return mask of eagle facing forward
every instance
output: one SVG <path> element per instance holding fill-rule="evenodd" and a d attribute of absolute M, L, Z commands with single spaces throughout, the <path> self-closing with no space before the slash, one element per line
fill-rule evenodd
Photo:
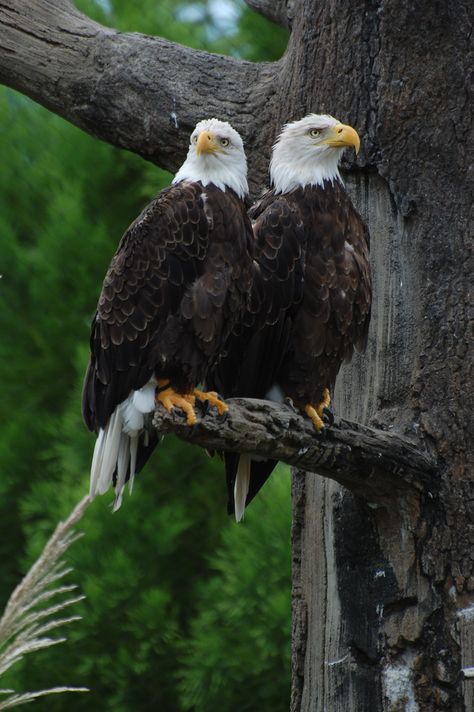
<path fill-rule="evenodd" d="M 355 130 L 330 116 L 311 114 L 284 127 L 274 147 L 270 164 L 271 187 L 251 209 L 256 253 L 260 279 L 254 281 L 252 312 L 255 316 L 253 326 L 230 340 L 228 356 L 209 374 L 209 383 L 226 397 L 235 396 L 281 400 L 288 398 L 311 419 L 317 432 L 324 428 L 324 414 L 330 404 L 338 372 L 343 361 L 349 361 L 355 349 L 364 350 L 367 342 L 371 303 L 371 283 L 368 230 L 345 190 L 337 166 L 345 148 L 351 146 L 358 152 L 360 141 Z M 225 456 L 229 503 L 228 508 L 240 521 L 246 506 L 265 482 L 275 465 L 274 461 L 252 461 L 249 456 L 229 453 Z"/>
<path fill-rule="evenodd" d="M 105 492 L 113 482 L 116 493 L 114 509 L 120 506 L 124 485 L 139 471 L 157 443 L 158 435 L 151 425 L 151 416 L 157 402 L 169 410 L 176 407 L 184 411 L 189 426 L 196 422 L 195 400 L 206 400 L 223 414 L 228 408 L 216 395 L 198 390 L 210 367 L 217 364 L 224 345 L 245 309 L 251 286 L 251 225 L 244 208 L 244 198 L 248 191 L 246 158 L 241 137 L 227 122 L 211 119 L 199 122 L 191 136 L 187 158 L 175 177 L 171 187 L 162 191 L 145 209 L 126 231 L 106 274 L 92 326 L 90 345 L 91 353 L 83 390 L 83 416 L 89 429 L 98 433 L 91 468 L 91 495 Z"/>

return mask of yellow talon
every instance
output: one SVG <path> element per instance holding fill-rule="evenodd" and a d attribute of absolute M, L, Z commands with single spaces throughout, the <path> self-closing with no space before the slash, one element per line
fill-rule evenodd
<path fill-rule="evenodd" d="M 318 433 L 325 428 L 325 424 L 323 420 L 324 409 L 329 407 L 331 400 L 329 391 L 326 387 L 323 391 L 323 398 L 322 402 L 315 407 L 309 404 L 304 407 L 304 412 L 309 416 L 312 421 L 315 428 Z"/>
<path fill-rule="evenodd" d="M 187 424 L 191 426 L 198 422 L 194 408 L 195 402 L 195 398 L 193 394 L 178 394 L 171 386 L 169 380 L 159 379 L 158 382 L 159 390 L 156 395 L 156 401 L 162 404 L 165 409 L 170 412 L 175 408 L 179 408 L 185 413 Z"/>
<path fill-rule="evenodd" d="M 202 391 L 195 388 L 193 391 L 193 395 L 197 398 L 203 401 L 208 401 L 210 405 L 212 405 L 216 407 L 218 411 L 219 415 L 221 415 L 228 411 L 229 408 L 227 404 L 220 400 L 217 393 L 213 391 L 207 392 Z"/>
<path fill-rule="evenodd" d="M 324 423 L 317 411 L 314 407 L 308 404 L 304 408 L 305 413 L 307 414 L 312 421 L 315 428 L 318 433 L 324 428 Z"/>
<path fill-rule="evenodd" d="M 331 399 L 329 391 L 326 387 L 323 391 L 323 401 L 318 405 L 316 409 L 319 416 L 320 416 L 321 420 L 324 414 L 324 409 L 329 407 L 331 402 Z"/>

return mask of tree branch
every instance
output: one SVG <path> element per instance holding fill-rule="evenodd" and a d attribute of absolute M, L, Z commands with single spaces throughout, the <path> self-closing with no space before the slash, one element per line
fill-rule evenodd
<path fill-rule="evenodd" d="M 294 10 L 293 9 L 297 1 L 298 0 L 244 0 L 249 7 L 276 24 L 291 28 L 291 24 Z"/>
<path fill-rule="evenodd" d="M 192 128 L 200 119 L 211 116 L 228 119 L 245 138 L 248 150 L 259 149 L 265 141 L 269 144 L 273 138 L 260 134 L 253 118 L 269 112 L 275 75 L 280 64 L 258 64 L 190 49 L 157 37 L 123 33 L 104 27 L 84 16 L 67 0 L 0 0 L 0 82 L 20 91 L 100 139 L 135 152 L 169 170 L 175 171 L 184 158 Z"/>
<path fill-rule="evenodd" d="M 224 422 L 212 409 L 192 428 L 188 427 L 179 411 L 169 414 L 160 408 L 154 415 L 154 425 L 161 434 L 173 433 L 182 439 L 205 448 L 213 450 L 241 452 L 279 460 L 296 467 L 336 480 L 358 495 L 372 502 L 384 503 L 393 501 L 394 497 L 420 493 L 432 484 L 437 465 L 432 457 L 403 436 L 362 426 L 339 419 L 321 435 L 316 435 L 311 423 L 289 406 L 261 400 L 236 398 L 227 400 L 230 407 L 228 417 Z"/>

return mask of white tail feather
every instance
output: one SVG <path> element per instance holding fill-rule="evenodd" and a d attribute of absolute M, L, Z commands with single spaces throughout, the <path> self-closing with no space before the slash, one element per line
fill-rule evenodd
<path fill-rule="evenodd" d="M 133 486 L 136 468 L 137 455 L 138 447 L 138 443 L 139 437 L 135 436 L 130 438 L 130 468 L 129 491 L 130 496 L 133 490 Z"/>
<path fill-rule="evenodd" d="M 122 434 L 123 417 L 118 407 L 113 413 L 105 429 L 105 437 L 100 465 L 100 471 L 97 486 L 97 492 L 102 495 L 109 489 L 117 463 Z"/>
<path fill-rule="evenodd" d="M 130 455 L 130 439 L 128 435 L 122 433 L 121 437 L 117 462 L 117 476 L 115 486 L 116 495 L 113 506 L 113 511 L 117 511 L 121 505 L 123 492 L 125 485 L 126 478 Z"/>
<path fill-rule="evenodd" d="M 141 390 L 131 392 L 127 399 L 120 403 L 112 414 L 105 428 L 100 430 L 95 446 L 91 467 L 90 492 L 91 499 L 97 494 L 104 494 L 109 488 L 116 472 L 114 512 L 120 507 L 129 467 L 129 491 L 131 495 L 136 468 L 139 439 L 143 435 L 143 442 L 146 447 L 149 442 L 149 434 L 145 427 L 145 415 L 153 411 L 155 394 L 156 381 L 153 377 Z"/>
<path fill-rule="evenodd" d="M 251 459 L 249 455 L 240 455 L 236 476 L 234 487 L 234 500 L 235 518 L 237 522 L 241 521 L 244 515 L 246 499 L 248 494 L 250 481 L 251 463 Z"/>
<path fill-rule="evenodd" d="M 100 429 L 95 445 L 91 467 L 90 484 L 90 497 L 93 498 L 97 492 L 97 485 L 100 472 L 100 465 L 99 460 L 102 460 L 103 448 L 103 444 L 105 436 L 105 430 Z"/>

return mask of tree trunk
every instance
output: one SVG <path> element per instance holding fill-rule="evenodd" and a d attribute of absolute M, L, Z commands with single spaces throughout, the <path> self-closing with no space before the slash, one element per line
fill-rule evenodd
<path fill-rule="evenodd" d="M 330 113 L 357 127 L 364 143 L 356 163 L 345 164 L 347 187 L 371 227 L 374 282 L 374 307 L 367 353 L 345 368 L 338 382 L 336 402 L 339 416 L 397 434 L 400 442 L 414 442 L 440 464 L 436 477 L 416 490 L 395 487 L 383 496 L 369 487 L 343 488 L 335 472 L 294 473 L 293 577 L 294 596 L 292 712 L 415 712 L 472 710 L 474 681 L 463 680 L 462 669 L 473 665 L 474 577 L 474 475 L 469 469 L 472 399 L 469 376 L 468 286 L 472 271 L 473 196 L 473 7 L 467 0 L 353 0 L 278 0 L 248 0 L 248 4 L 293 29 L 288 49 L 280 63 L 259 65 L 189 50 L 159 39 L 119 33 L 101 27 L 79 14 L 67 0 L 0 0 L 0 81 L 19 89 L 98 137 L 134 151 L 171 170 L 183 159 L 190 129 L 205 111 L 230 120 L 245 137 L 254 192 L 263 186 L 271 144 L 281 124 L 311 111 Z"/>
<path fill-rule="evenodd" d="M 462 679 L 462 668 L 473 663 L 474 545 L 473 472 L 468 469 L 472 406 L 469 375 L 468 287 L 471 276 L 473 161 L 472 71 L 472 4 L 426 2 L 398 2 L 314 3 L 315 14 L 307 12 L 292 32 L 293 62 L 309 75 L 300 79 L 314 102 L 302 108 L 297 90 L 293 95 L 300 114 L 312 106 L 343 116 L 345 110 L 357 127 L 365 128 L 365 166 L 347 176 L 347 186 L 357 206 L 369 223 L 374 281 L 374 308 L 367 354 L 344 369 L 337 386 L 337 411 L 342 417 L 420 438 L 439 455 L 443 464 L 436 480 L 416 501 L 396 496 L 389 506 L 373 506 L 330 480 L 294 472 L 293 579 L 293 669 L 292 712 L 322 712 L 472 710 L 474 681 Z"/>

